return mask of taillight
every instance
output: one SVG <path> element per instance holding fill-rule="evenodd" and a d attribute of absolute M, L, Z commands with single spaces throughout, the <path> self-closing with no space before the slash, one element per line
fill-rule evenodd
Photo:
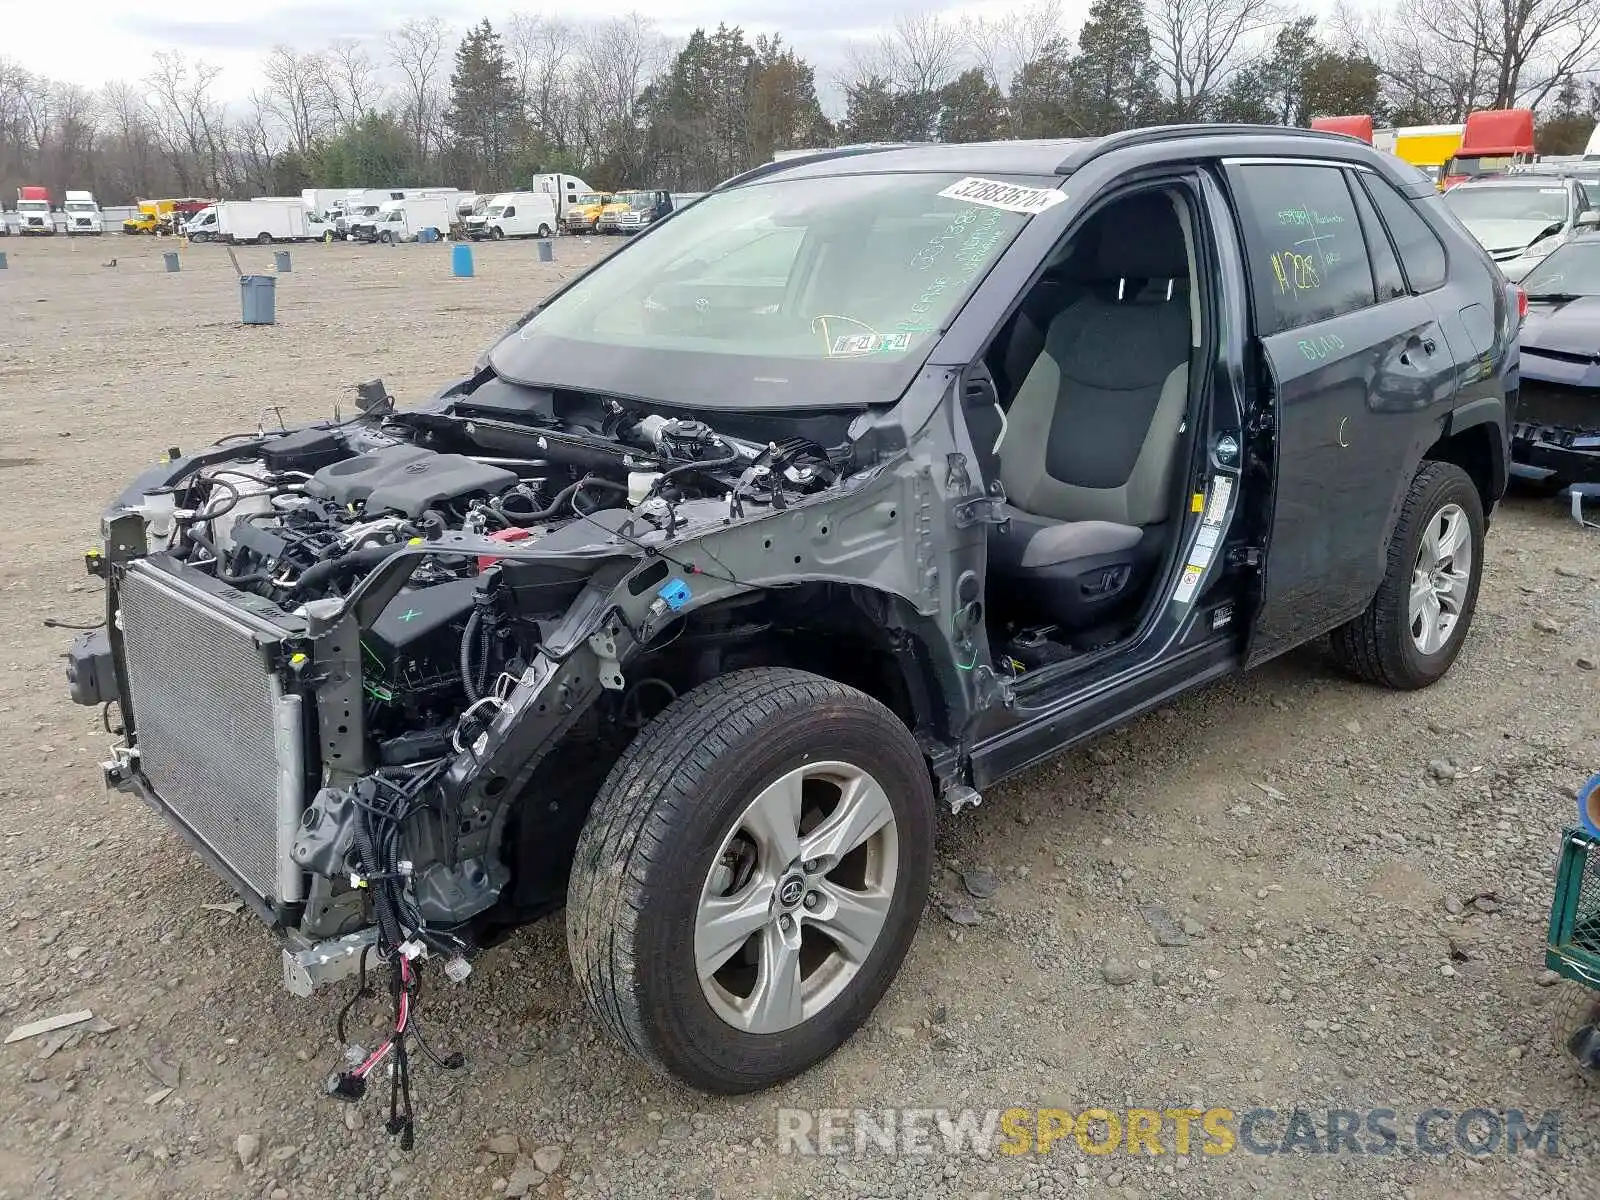
<path fill-rule="evenodd" d="M 1519 285 L 1513 285 L 1516 296 L 1519 327 L 1524 323 L 1529 310 L 1528 294 L 1524 288 Z"/>

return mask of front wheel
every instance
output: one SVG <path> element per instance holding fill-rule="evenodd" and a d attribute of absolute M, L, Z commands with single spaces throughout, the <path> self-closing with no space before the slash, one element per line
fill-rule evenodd
<path fill-rule="evenodd" d="M 504 239 L 504 231 L 499 227 L 494 227 L 491 231 L 491 240 L 498 241 Z"/>
<path fill-rule="evenodd" d="M 394 240 L 394 236 L 392 232 L 388 231 L 383 231 L 379 236 L 379 241 L 385 244 L 393 244 Z"/>
<path fill-rule="evenodd" d="M 641 732 L 614 767 L 594 804 L 577 846 L 568 893 L 567 939 L 576 975 L 595 1015 L 623 1045 L 649 1065 L 705 1091 L 735 1095 L 771 1086 L 808 1068 L 841 1046 L 871 1013 L 887 989 L 911 944 L 928 894 L 933 837 L 933 792 L 921 751 L 902 722 L 871 697 L 833 681 L 792 669 L 754 669 L 721 676 L 674 701 Z"/>
<path fill-rule="evenodd" d="M 1471 622 L 1481 579 L 1485 531 L 1482 502 L 1474 482 L 1458 465 L 1425 460 L 1412 482 L 1390 541 L 1386 576 L 1366 611 L 1332 633 L 1332 650 L 1341 668 L 1361 679 L 1399 690 L 1413 690 L 1433 684 L 1447 672 L 1458 655 Z"/>
<path fill-rule="evenodd" d="M 271 234 L 267 232 L 260 232 L 256 238 L 257 244 L 266 245 L 272 244 L 273 238 Z"/>
<path fill-rule="evenodd" d="M 538 238 L 548 238 L 552 236 L 552 232 L 550 228 L 547 224 L 541 224 L 538 228 Z"/>

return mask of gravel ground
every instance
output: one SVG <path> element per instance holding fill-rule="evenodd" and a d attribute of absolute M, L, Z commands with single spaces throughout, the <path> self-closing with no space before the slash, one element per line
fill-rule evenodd
<path fill-rule="evenodd" d="M 67 703 L 58 657 L 69 635 L 42 622 L 96 620 L 98 598 L 79 557 L 113 488 L 173 443 L 186 447 L 271 420 L 326 415 L 352 383 L 381 374 L 403 400 L 446 384 L 534 296 L 605 248 L 562 240 L 552 267 L 528 243 L 477 247 L 478 278 L 450 279 L 447 247 L 299 247 L 277 290 L 278 325 L 242 329 L 232 265 L 218 247 L 184 250 L 180 274 L 162 272 L 161 245 L 112 236 L 93 243 L 11 243 L 0 283 L 0 494 L 13 516 L 0 527 L 0 614 L 9 629 L 0 676 L 0 1027 L 88 1008 L 95 1022 L 6 1046 L 0 1057 L 0 1197 L 484 1197 L 1005 1196 L 1588 1197 L 1600 1195 L 1594 1137 L 1600 1099 L 1554 1047 L 1542 950 L 1555 853 L 1575 787 L 1599 766 L 1600 542 L 1539 498 L 1514 499 L 1496 520 L 1474 632 L 1452 676 L 1424 694 L 1392 695 L 1339 680 L 1313 649 L 1191 696 L 987 795 L 982 807 L 943 822 L 937 895 L 898 983 L 870 1024 L 831 1061 L 774 1093 L 731 1101 L 686 1093 L 649 1075 L 599 1038 L 571 983 L 560 922 L 534 927 L 485 957 L 465 987 L 433 981 L 423 1008 L 433 1040 L 465 1051 L 466 1071 L 416 1070 L 419 1146 L 402 1156 L 383 1132 L 384 1089 L 351 1108 L 318 1094 L 335 1052 L 331 1027 L 343 994 L 300 1002 L 280 990 L 275 944 L 154 815 L 98 785 L 99 715 Z M 1402 1143 L 1392 1154 L 1199 1154 L 1087 1156 L 1069 1138 L 1047 1155 L 866 1153 L 816 1157 L 779 1152 L 778 1108 L 1185 1107 L 1395 1109 Z M 1415 1115 L 1431 1108 L 1560 1111 L 1559 1153 L 1423 1154 L 1405 1149 Z M 239 251 L 245 270 L 265 270 L 265 250 Z"/>

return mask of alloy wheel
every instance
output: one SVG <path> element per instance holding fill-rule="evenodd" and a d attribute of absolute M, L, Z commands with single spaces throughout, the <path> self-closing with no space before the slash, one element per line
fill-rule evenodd
<path fill-rule="evenodd" d="M 831 761 L 804 764 L 773 781 L 749 804 L 723 842 L 701 890 L 694 937 L 696 968 L 706 1000 L 723 1021 L 750 1034 L 770 1034 L 789 1029 L 817 1015 L 841 994 L 871 954 L 885 928 L 898 877 L 898 834 L 890 797 L 871 775 L 850 763 Z"/>
<path fill-rule="evenodd" d="M 1413 571 L 1408 610 L 1411 635 L 1418 650 L 1427 656 L 1436 653 L 1448 643 L 1466 604 L 1473 571 L 1472 532 L 1466 513 L 1458 504 L 1446 504 L 1435 513 L 1422 537 Z"/>

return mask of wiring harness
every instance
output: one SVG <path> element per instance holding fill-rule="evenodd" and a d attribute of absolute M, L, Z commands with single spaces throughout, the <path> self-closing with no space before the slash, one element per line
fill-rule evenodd
<path fill-rule="evenodd" d="M 411 1058 L 407 1041 L 414 1041 L 428 1059 L 443 1070 L 458 1069 L 466 1062 L 459 1051 L 440 1056 L 426 1044 L 417 1015 L 420 999 L 420 961 L 432 952 L 445 956 L 444 974 L 454 982 L 465 980 L 471 969 L 465 957 L 466 945 L 456 936 L 427 928 L 408 891 L 412 864 L 400 857 L 401 829 L 406 819 L 427 803 L 423 798 L 449 762 L 442 759 L 416 772 L 403 783 L 380 773 L 362 780 L 351 793 L 356 810 L 354 855 L 360 869 L 352 874 L 352 884 L 369 892 L 378 931 L 377 942 L 362 951 L 355 991 L 339 1013 L 335 1030 L 344 1052 L 343 1066 L 329 1076 L 327 1094 L 354 1104 L 365 1096 L 371 1072 L 390 1062 L 390 1111 L 386 1129 L 408 1152 L 415 1144 L 415 1125 L 410 1082 Z M 369 955 L 374 952 L 389 968 L 393 1022 L 381 1045 L 369 1052 L 347 1039 L 347 1020 L 360 1001 L 377 995 L 368 978 Z"/>

